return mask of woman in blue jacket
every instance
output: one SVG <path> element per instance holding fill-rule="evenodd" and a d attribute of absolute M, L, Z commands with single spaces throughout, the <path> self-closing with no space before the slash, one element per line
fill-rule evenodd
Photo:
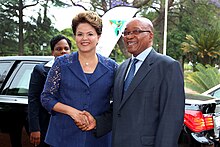
<path fill-rule="evenodd" d="M 71 54 L 62 56 L 57 58 L 50 71 L 47 78 L 44 89 L 41 95 L 41 101 L 43 106 L 52 114 L 49 125 L 46 137 L 45 142 L 53 147 L 111 147 L 111 134 L 109 133 L 99 138 L 94 137 L 94 130 L 88 131 L 89 132 L 83 131 L 77 127 L 77 123 L 85 124 L 88 123 L 86 116 L 82 115 L 82 111 L 85 110 L 89 112 L 94 116 L 99 115 L 108 110 L 110 106 L 110 98 L 111 90 L 113 85 L 114 75 L 117 68 L 117 63 L 111 59 L 96 53 L 96 46 L 102 32 L 102 22 L 100 17 L 96 13 L 89 11 L 85 11 L 75 16 L 72 21 L 72 27 L 78 51 Z"/>

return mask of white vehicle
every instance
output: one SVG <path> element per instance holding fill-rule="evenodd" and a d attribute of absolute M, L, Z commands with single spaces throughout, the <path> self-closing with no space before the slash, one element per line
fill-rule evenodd
<path fill-rule="evenodd" d="M 217 85 L 202 93 L 204 95 L 210 95 L 217 98 L 220 98 L 220 84 Z"/>

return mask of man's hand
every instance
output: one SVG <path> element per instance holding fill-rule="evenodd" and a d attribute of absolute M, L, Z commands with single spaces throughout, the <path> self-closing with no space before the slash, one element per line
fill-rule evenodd
<path fill-rule="evenodd" d="M 84 110 L 85 111 L 78 111 L 77 116 L 75 113 L 74 121 L 75 123 L 78 127 L 80 129 L 83 131 L 88 131 L 94 129 L 96 126 L 96 121 L 92 115 L 88 112 Z"/>
<path fill-rule="evenodd" d="M 89 121 L 86 115 L 83 114 L 83 112 L 75 109 L 74 111 L 71 111 L 71 114 L 69 114 L 72 118 L 77 126 L 82 130 L 85 131 L 88 125 L 89 125 Z"/>
<path fill-rule="evenodd" d="M 40 144 L 40 131 L 36 131 L 38 132 L 31 132 L 30 135 L 30 142 L 36 146 Z"/>
<path fill-rule="evenodd" d="M 96 126 L 96 121 L 94 117 L 88 112 L 84 110 L 83 112 L 83 116 L 84 114 L 87 118 L 89 122 L 89 126 L 88 124 L 85 130 L 88 131 L 94 129 Z"/>

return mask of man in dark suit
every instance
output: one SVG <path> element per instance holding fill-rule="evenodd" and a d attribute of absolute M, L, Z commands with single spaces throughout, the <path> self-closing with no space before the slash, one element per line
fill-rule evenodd
<path fill-rule="evenodd" d="M 35 66 L 31 75 L 30 84 L 29 83 L 28 104 L 28 118 L 29 124 L 30 138 L 30 142 L 36 146 L 41 147 L 49 147 L 44 141 L 48 126 L 50 117 L 50 115 L 47 111 L 47 110 L 42 107 L 40 100 L 40 96 L 43 90 L 44 86 L 47 76 L 49 70 L 53 63 L 53 61 L 51 61 L 46 64 L 39 64 Z M 55 58 L 57 57 L 68 53 L 69 55 L 71 48 L 71 42 L 69 39 L 62 35 L 57 35 L 51 39 L 50 43 L 52 54 Z"/>
<path fill-rule="evenodd" d="M 184 80 L 182 70 L 179 62 L 168 56 L 157 53 L 152 47 L 154 35 L 152 22 L 146 18 L 133 18 L 126 26 L 123 36 L 127 50 L 132 54 L 132 57 L 120 65 L 116 73 L 115 78 L 113 97 L 113 116 L 107 114 L 99 117 L 95 117 L 95 121 L 88 113 L 85 112 L 89 119 L 90 125 L 87 130 L 96 127 L 96 135 L 100 135 L 106 131 L 109 131 L 110 122 L 109 120 L 113 117 L 112 132 L 113 138 L 112 143 L 113 147 L 139 147 L 143 146 L 154 147 L 178 147 L 178 140 L 183 124 L 185 100 L 184 87 Z M 129 70 L 133 71 L 133 80 L 130 76 Z M 132 80 L 129 84 L 127 78 Z M 134 59 L 137 63 L 132 64 Z"/>

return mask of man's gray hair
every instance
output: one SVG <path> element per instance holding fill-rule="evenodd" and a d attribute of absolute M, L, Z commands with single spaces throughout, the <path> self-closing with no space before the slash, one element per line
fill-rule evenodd
<path fill-rule="evenodd" d="M 129 24 L 129 22 L 134 20 L 138 20 L 151 26 L 153 30 L 153 25 L 152 21 L 147 18 L 143 17 L 135 17 L 131 18 L 128 22 Z"/>

